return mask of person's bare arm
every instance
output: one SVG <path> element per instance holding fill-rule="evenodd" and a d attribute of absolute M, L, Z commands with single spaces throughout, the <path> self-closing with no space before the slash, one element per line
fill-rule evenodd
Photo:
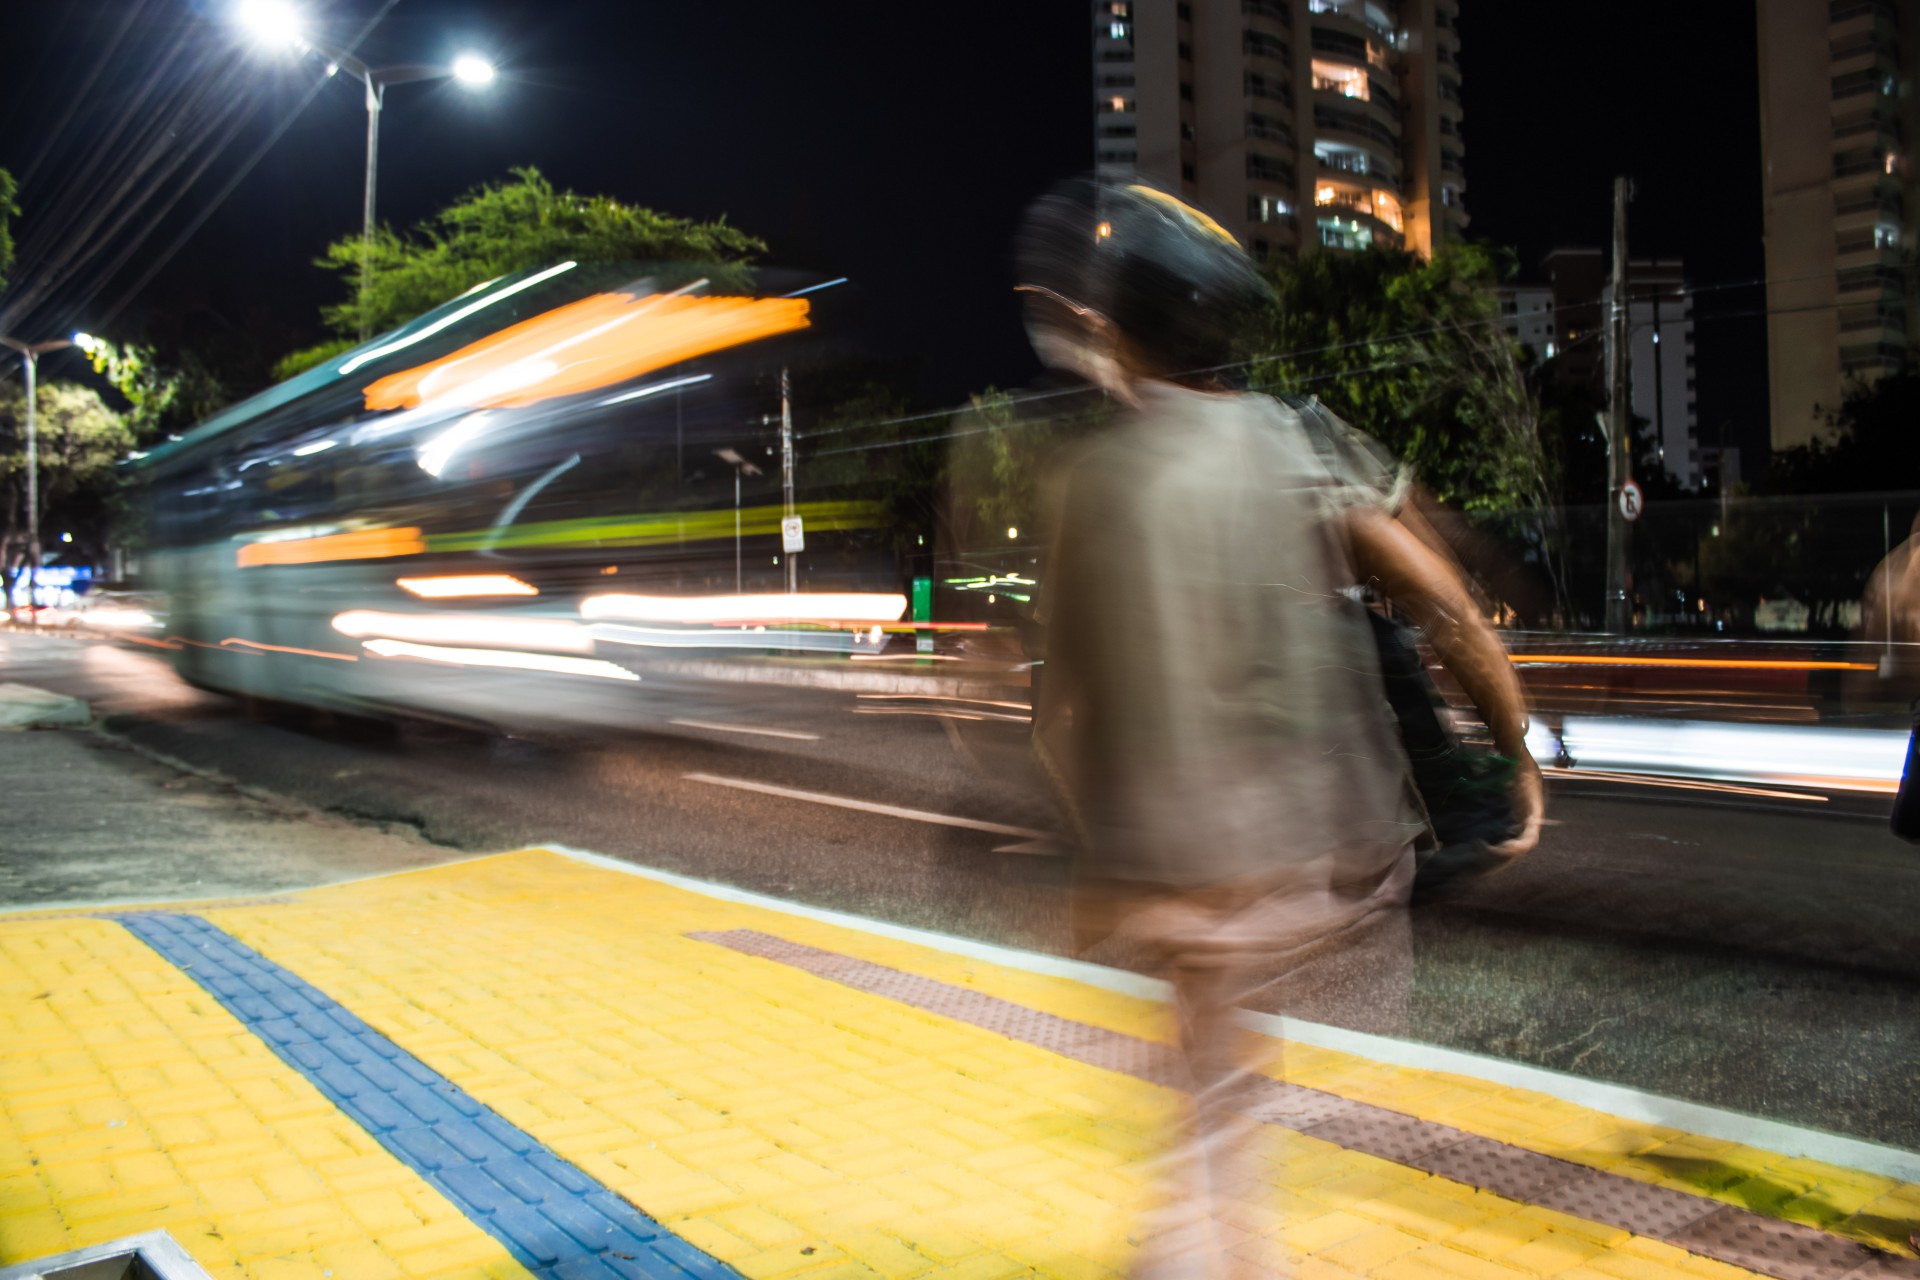
<path fill-rule="evenodd" d="M 1421 627 L 1443 664 L 1468 696 L 1490 730 L 1496 750 L 1518 762 L 1513 801 L 1519 834 L 1493 851 L 1514 856 L 1526 853 L 1537 843 L 1544 814 L 1543 788 L 1538 770 L 1526 746 L 1527 715 L 1522 687 L 1496 634 L 1478 613 L 1455 571 L 1395 518 L 1380 510 L 1356 507 L 1348 516 L 1348 530 L 1355 566 L 1363 580 L 1372 580 Z"/>

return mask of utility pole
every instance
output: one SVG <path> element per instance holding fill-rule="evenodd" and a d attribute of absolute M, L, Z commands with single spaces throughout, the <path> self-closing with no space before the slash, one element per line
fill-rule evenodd
<path fill-rule="evenodd" d="M 37 586 L 41 563 L 41 555 L 37 444 L 37 361 L 41 355 L 75 345 L 73 340 L 59 339 L 33 344 L 8 337 L 0 337 L 0 345 L 16 351 L 22 356 L 25 379 L 26 478 L 28 535 L 28 590 L 27 603 L 30 627 L 38 627 Z M 75 335 L 84 343 L 92 341 L 84 335 Z M 11 618 L 11 599 L 4 603 Z"/>
<path fill-rule="evenodd" d="M 1622 496 L 1631 477 L 1631 417 L 1628 343 L 1630 306 L 1627 265 L 1627 211 L 1629 179 L 1617 176 L 1614 191 L 1613 259 L 1609 324 L 1609 466 L 1605 627 L 1610 633 L 1626 633 L 1631 627 L 1630 579 L 1630 524 L 1622 507 Z"/>
<path fill-rule="evenodd" d="M 788 370 L 783 367 L 780 377 L 783 504 L 783 517 L 789 521 L 795 516 L 794 488 L 794 448 L 791 411 L 790 382 Z M 794 552 L 782 550 L 786 572 L 786 590 L 789 595 L 797 594 L 797 564 Z"/>

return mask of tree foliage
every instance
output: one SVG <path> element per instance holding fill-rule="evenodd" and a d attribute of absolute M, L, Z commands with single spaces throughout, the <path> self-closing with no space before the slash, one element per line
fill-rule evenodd
<path fill-rule="evenodd" d="M 1374 249 L 1355 254 L 1315 253 L 1276 263 L 1268 270 L 1276 299 L 1255 342 L 1254 379 L 1264 389 L 1316 395 L 1335 412 L 1382 442 L 1410 464 L 1440 499 L 1473 512 L 1545 506 L 1555 487 L 1540 436 L 1540 404 L 1525 376 L 1518 347 L 1501 327 L 1497 293 L 1502 264 L 1492 251 L 1476 246 L 1445 248 L 1428 262 L 1411 253 Z"/>
<path fill-rule="evenodd" d="M 509 179 L 477 187 L 404 234 L 382 226 L 369 242 L 357 235 L 334 241 L 317 264 L 336 273 L 349 293 L 345 300 L 322 310 L 325 323 L 341 337 L 388 330 L 486 281 L 505 274 L 564 261 L 692 261 L 740 265 L 764 250 L 764 243 L 720 221 L 706 222 L 677 218 L 601 195 L 587 196 L 553 186 L 535 167 L 514 168 Z"/>
<path fill-rule="evenodd" d="M 45 530 L 79 525 L 86 541 L 95 545 L 104 538 L 118 484 L 117 464 L 134 445 L 134 437 L 124 418 L 107 406 L 93 388 L 66 382 L 49 382 L 37 387 L 35 428 L 41 540 L 46 543 Z M 0 390 L 0 571 L 6 576 L 9 598 L 13 582 L 24 565 L 29 541 L 26 494 L 25 394 L 19 387 Z"/>
<path fill-rule="evenodd" d="M 91 364 L 128 403 L 123 419 L 136 445 L 145 445 L 169 431 L 180 431 L 214 413 L 223 405 L 224 397 L 219 383 L 191 356 L 179 366 L 164 365 L 153 347 L 135 343 L 119 344 L 94 337 L 82 347 Z"/>
<path fill-rule="evenodd" d="M 1920 480 L 1920 434 L 1914 430 L 1920 419 L 1920 363 L 1911 362 L 1902 369 L 1870 383 L 1857 382 L 1849 387 L 1839 408 L 1827 418 L 1827 436 L 1775 453 L 1765 484 L 1767 491 L 1784 494 L 1827 494 L 1871 492 L 1911 488 Z"/>
<path fill-rule="evenodd" d="M 12 235 L 12 220 L 21 212 L 16 202 L 17 183 L 8 170 L 0 169 L 0 289 L 5 289 L 14 256 L 14 243 Z"/>

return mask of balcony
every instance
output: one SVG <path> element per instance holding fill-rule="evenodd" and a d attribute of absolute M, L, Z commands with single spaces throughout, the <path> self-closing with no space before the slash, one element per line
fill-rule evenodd
<path fill-rule="evenodd" d="M 1388 191 L 1357 186 L 1344 182 L 1321 181 L 1315 188 L 1315 207 L 1320 213 L 1333 215 L 1337 218 L 1358 215 L 1379 223 L 1398 234 L 1404 230 L 1403 210 L 1398 196 Z"/>
<path fill-rule="evenodd" d="M 1291 27 L 1291 7 L 1283 0 L 1242 0 L 1242 12 L 1244 16 L 1269 20 L 1285 27 Z"/>
<path fill-rule="evenodd" d="M 1361 24 L 1391 41 L 1394 34 L 1394 25 L 1385 7 L 1376 0 L 1309 0 L 1308 9 L 1312 15 L 1334 15 Z"/>
<path fill-rule="evenodd" d="M 1315 102 L 1313 114 L 1315 133 L 1344 133 L 1358 140 L 1371 143 L 1392 151 L 1398 150 L 1400 138 L 1397 128 L 1388 125 L 1370 113 L 1329 102 Z"/>
<path fill-rule="evenodd" d="M 1281 143 L 1290 148 L 1295 145 L 1295 137 L 1291 126 L 1280 118 L 1250 111 L 1246 114 L 1245 138 Z"/>

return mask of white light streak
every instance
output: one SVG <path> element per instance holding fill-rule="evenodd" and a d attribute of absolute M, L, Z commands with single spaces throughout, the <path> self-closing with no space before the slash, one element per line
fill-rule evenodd
<path fill-rule="evenodd" d="M 795 621 L 877 623 L 898 621 L 909 605 L 904 595 L 883 593 L 769 593 L 686 597 L 610 594 L 586 598 L 579 607 L 583 618 L 627 621 L 724 624 L 769 621 Z"/>
<path fill-rule="evenodd" d="M 497 650 L 470 650 L 381 639 L 366 641 L 363 646 L 369 652 L 381 657 L 414 659 L 461 666 L 522 670 L 595 677 L 626 682 L 638 682 L 641 677 L 610 662 L 593 659 L 561 657 L 547 654 Z"/>
<path fill-rule="evenodd" d="M 341 613 L 332 619 L 333 630 L 354 638 L 376 637 L 425 643 L 492 645 L 585 653 L 593 650 L 593 637 L 588 629 L 570 621 L 554 619 L 516 619 L 467 614 L 412 614 L 358 610 Z"/>
<path fill-rule="evenodd" d="M 396 578 L 396 585 L 417 597 L 435 599 L 486 596 L 534 596 L 539 594 L 538 588 L 515 577 L 503 574 L 471 574 L 428 577 Z"/>
<path fill-rule="evenodd" d="M 701 374 L 671 380 L 639 388 L 604 399 L 599 404 L 606 406 L 640 399 L 671 390 L 708 381 L 712 378 L 713 374 Z"/>
<path fill-rule="evenodd" d="M 339 368 L 339 374 L 347 375 L 370 362 L 411 346 L 440 332 L 488 306 L 541 283 L 577 266 L 577 262 L 569 261 L 536 274 L 453 312 L 417 332 L 345 361 Z"/>

